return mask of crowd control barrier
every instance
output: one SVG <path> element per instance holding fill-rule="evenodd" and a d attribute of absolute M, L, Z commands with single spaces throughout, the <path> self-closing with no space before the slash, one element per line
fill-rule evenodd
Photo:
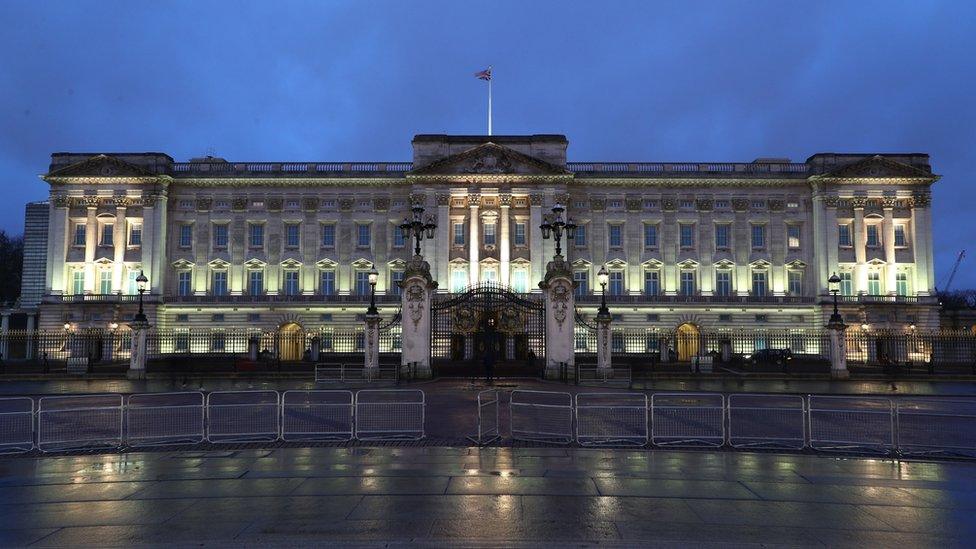
<path fill-rule="evenodd" d="M 356 438 L 360 440 L 419 440 L 425 437 L 425 393 L 419 390 L 394 390 L 361 390 L 356 393 Z"/>
<path fill-rule="evenodd" d="M 337 390 L 293 390 L 283 392 L 281 402 L 281 439 L 287 441 L 312 440 L 329 440 L 344 441 L 351 440 L 354 435 L 354 396 L 351 391 Z"/>
<path fill-rule="evenodd" d="M 514 390 L 511 395 L 510 410 L 510 431 L 513 439 L 520 440 L 566 444 L 573 442 L 573 402 L 570 393 L 526 390 Z"/>
<path fill-rule="evenodd" d="M 625 445 L 644 446 L 648 441 L 648 402 L 647 395 L 640 393 L 580 393 L 575 396 L 576 439 L 581 446 Z"/>
<path fill-rule="evenodd" d="M 706 393 L 657 393 L 652 395 L 651 404 L 652 443 L 663 446 L 722 446 L 725 441 L 725 395 Z"/>
<path fill-rule="evenodd" d="M 202 392 L 177 392 L 175 393 L 151 393 L 130 395 L 127 400 L 125 413 L 126 423 L 126 443 L 133 447 L 146 446 L 190 444 L 203 442 L 206 436 L 206 421 L 205 398 Z"/>
<path fill-rule="evenodd" d="M 277 391 L 267 390 L 263 391 L 220 391 L 210 393 L 207 397 L 207 414 L 208 424 L 207 441 L 214 443 L 232 443 L 260 441 L 276 441 L 279 437 L 279 395 Z"/>

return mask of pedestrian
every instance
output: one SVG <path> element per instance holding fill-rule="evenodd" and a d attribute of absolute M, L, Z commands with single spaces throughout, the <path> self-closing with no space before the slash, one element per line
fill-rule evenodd
<path fill-rule="evenodd" d="M 527 355 L 528 366 L 530 371 L 535 373 L 536 367 L 536 356 L 533 350 L 529 348 Z"/>

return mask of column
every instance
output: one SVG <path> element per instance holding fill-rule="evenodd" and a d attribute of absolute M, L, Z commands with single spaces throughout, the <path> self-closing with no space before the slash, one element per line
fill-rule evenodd
<path fill-rule="evenodd" d="M 97 198 L 93 197 L 86 197 L 87 211 L 85 253 L 85 293 L 95 293 L 96 285 L 94 262 L 98 237 L 97 215 Z"/>
<path fill-rule="evenodd" d="M 133 379 L 144 379 L 146 372 L 146 346 L 147 334 L 149 326 L 148 322 L 136 320 L 129 324 L 132 331 L 132 335 L 130 353 L 130 363 L 126 378 Z"/>
<path fill-rule="evenodd" d="M 51 216 L 48 228 L 48 251 L 46 265 L 45 290 L 56 295 L 64 293 L 67 285 L 64 279 L 65 269 L 66 250 L 70 239 L 68 218 L 70 201 L 68 197 L 61 195 L 56 195 L 51 197 L 52 206 L 50 212 Z"/>
<path fill-rule="evenodd" d="M 838 256 L 839 244 L 839 228 L 837 216 L 837 205 L 836 198 L 826 203 L 825 219 L 826 229 L 826 233 L 818 233 L 818 237 L 821 238 L 826 234 L 826 241 L 824 244 L 826 252 L 826 269 L 820 281 L 819 293 L 827 294 L 829 290 L 827 281 L 832 274 L 838 270 L 839 264 Z"/>
<path fill-rule="evenodd" d="M 643 267 L 641 263 L 641 255 L 644 248 L 643 234 L 644 228 L 640 215 L 628 211 L 624 225 L 626 259 L 627 263 L 626 275 L 627 279 L 627 293 L 631 295 L 640 295 L 643 290 Z"/>
<path fill-rule="evenodd" d="M 549 266 L 544 281 L 540 284 L 545 296 L 545 326 L 546 360 L 544 374 L 547 379 L 559 379 L 564 368 L 571 379 L 575 376 L 574 366 L 575 362 L 574 338 L 575 320 L 575 303 L 573 291 L 572 273 L 565 261 L 552 261 Z"/>
<path fill-rule="evenodd" d="M 885 200 L 883 209 L 884 215 L 882 224 L 883 238 L 886 265 L 885 272 L 885 293 L 889 295 L 895 295 L 897 285 L 896 272 L 896 258 L 894 240 L 894 231 L 893 212 L 894 200 L 889 200 Z"/>
<path fill-rule="evenodd" d="M 116 207 L 116 216 L 113 237 L 113 262 L 112 285 L 113 291 L 118 292 L 124 291 L 123 278 L 123 269 L 125 257 L 125 252 L 127 244 L 126 215 L 127 198 L 119 197 L 115 199 Z"/>
<path fill-rule="evenodd" d="M 934 281 L 934 266 L 932 256 L 930 209 L 930 195 L 928 191 L 915 192 L 912 218 L 913 233 L 912 242 L 914 254 L 915 270 L 915 282 L 914 291 L 919 295 L 928 295 L 932 292 Z"/>
<path fill-rule="evenodd" d="M 853 228 L 855 259 L 855 293 L 867 293 L 867 288 L 866 239 L 866 231 L 864 221 L 864 200 L 854 200 L 854 224 Z"/>
<path fill-rule="evenodd" d="M 431 340 L 431 298 L 438 284 L 430 276 L 430 266 L 427 262 L 415 257 L 408 262 L 405 269 L 401 299 L 402 321 L 401 319 L 402 338 L 401 365 L 415 364 L 417 377 L 429 377 L 431 372 L 430 368 Z"/>
<path fill-rule="evenodd" d="M 479 235 L 479 226 L 480 220 L 479 215 L 480 195 L 473 194 L 469 196 L 469 237 L 468 241 L 469 253 L 469 282 L 472 286 L 478 284 L 480 272 L 479 257 L 480 244 Z"/>
<path fill-rule="evenodd" d="M 437 252 L 432 266 L 435 280 L 442 284 L 445 290 L 449 290 L 450 276 L 448 265 L 450 258 L 450 251 L 453 245 L 451 232 L 452 228 L 450 218 L 450 194 L 437 194 L 437 226 L 435 240 L 431 245 Z"/>
<path fill-rule="evenodd" d="M 500 269 L 500 281 L 503 286 L 507 287 L 510 283 L 510 207 L 512 198 L 510 194 L 499 195 L 500 207 L 500 212 L 499 227 L 500 237 L 499 241 L 500 245 L 499 251 Z"/>
<path fill-rule="evenodd" d="M 538 282 L 542 280 L 544 275 L 545 259 L 543 251 L 543 242 L 542 233 L 540 227 L 542 223 L 542 205 L 543 197 L 541 193 L 532 193 L 530 197 L 529 242 L 531 269 L 529 286 L 530 290 L 537 287 Z"/>

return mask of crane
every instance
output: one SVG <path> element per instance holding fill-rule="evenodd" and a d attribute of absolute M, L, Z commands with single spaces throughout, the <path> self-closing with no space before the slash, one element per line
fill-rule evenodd
<path fill-rule="evenodd" d="M 959 253 L 949 274 L 943 287 L 942 292 L 948 292 L 950 288 L 959 266 L 961 262 L 965 256 L 965 248 L 959 252 Z M 936 290 L 938 291 L 938 287 Z"/>

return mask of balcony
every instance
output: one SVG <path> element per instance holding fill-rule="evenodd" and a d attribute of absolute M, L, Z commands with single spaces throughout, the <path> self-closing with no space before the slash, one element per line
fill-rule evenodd
<path fill-rule="evenodd" d="M 605 296 L 608 303 L 641 305 L 654 304 L 779 304 L 815 304 L 815 298 L 811 296 L 757 296 L 753 295 L 743 296 L 665 295 L 609 295 Z M 576 302 L 582 304 L 599 304 L 601 300 L 600 293 L 576 297 Z"/>
<path fill-rule="evenodd" d="M 42 303 L 62 303 L 69 304 L 92 303 L 136 303 L 140 300 L 138 294 L 120 294 L 84 294 L 70 295 L 66 294 L 60 295 L 49 294 L 42 297 Z M 145 303 L 158 303 L 160 300 L 160 295 L 156 294 L 144 294 L 143 298 Z"/>
<path fill-rule="evenodd" d="M 838 304 L 896 304 L 919 305 L 934 305 L 938 304 L 938 296 L 924 296 L 912 295 L 908 296 L 892 295 L 872 295 L 862 294 L 860 295 L 837 295 Z M 818 296 L 821 304 L 831 304 L 833 301 L 833 296 L 826 294 Z"/>
<path fill-rule="evenodd" d="M 166 296 L 165 301 L 172 304 L 307 304 L 349 304 L 364 305 L 369 302 L 369 295 L 335 295 L 224 295 L 220 296 L 208 295 Z M 381 305 L 386 304 L 398 304 L 402 301 L 400 296 L 391 294 L 378 294 L 376 296 L 376 303 Z"/>

